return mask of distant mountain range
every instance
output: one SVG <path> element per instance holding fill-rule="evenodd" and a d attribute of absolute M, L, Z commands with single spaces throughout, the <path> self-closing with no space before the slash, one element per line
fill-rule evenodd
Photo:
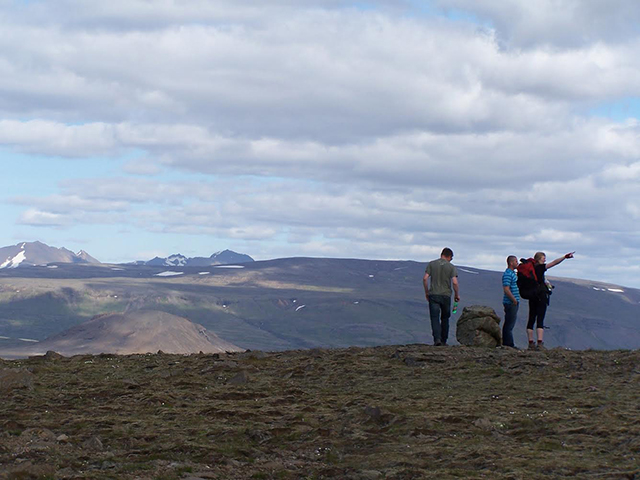
<path fill-rule="evenodd" d="M 15 245 L 0 248 L 0 269 L 53 264 L 57 263 L 66 264 L 99 264 L 102 263 L 83 250 L 75 253 L 65 248 L 58 248 L 49 246 L 39 241 L 34 242 L 22 242 Z M 134 265 L 178 267 L 192 266 L 197 267 L 254 262 L 253 258 L 248 255 L 237 253 L 230 250 L 224 250 L 213 254 L 209 257 L 196 257 L 190 258 L 180 254 L 175 254 L 165 258 L 156 257 L 148 261 L 137 261 L 130 264 Z"/>
<path fill-rule="evenodd" d="M 103 313 L 155 310 L 186 318 L 240 348 L 269 351 L 321 347 L 337 347 L 395 344 L 433 343 L 422 281 L 425 264 L 420 262 L 314 258 L 286 258 L 245 263 L 234 268 L 204 267 L 177 267 L 138 265 L 85 265 L 61 264 L 54 268 L 17 268 L 0 270 L 0 357 L 29 344 L 33 346 Z M 549 277 L 555 287 L 547 315 L 545 341 L 550 348 L 558 346 L 574 349 L 640 349 L 640 290 L 595 281 Z M 492 307 L 502 318 L 502 273 L 458 265 L 462 299 L 458 312 L 452 319 L 450 342 L 455 345 L 457 320 L 466 306 L 481 305 Z M 520 309 L 514 334 L 517 346 L 526 346 L 526 300 Z"/>
<path fill-rule="evenodd" d="M 178 267 L 202 267 L 216 265 L 232 264 L 254 262 L 254 259 L 248 255 L 239 253 L 229 250 L 224 250 L 213 254 L 209 257 L 194 257 L 190 258 L 180 254 L 175 254 L 165 258 L 157 257 L 145 262 L 134 262 L 139 265 Z"/>
<path fill-rule="evenodd" d="M 8 246 L 0 248 L 0 269 L 40 265 L 45 265 L 53 263 L 74 263 L 97 264 L 101 263 L 86 252 L 82 250 L 77 253 L 75 253 L 65 248 L 60 248 L 52 247 L 38 241 L 34 242 L 23 242 L 12 246 Z"/>

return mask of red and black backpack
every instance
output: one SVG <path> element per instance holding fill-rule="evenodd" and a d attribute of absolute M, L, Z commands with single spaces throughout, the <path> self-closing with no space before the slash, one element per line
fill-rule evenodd
<path fill-rule="evenodd" d="M 535 260 L 532 258 L 525 259 L 521 257 L 520 262 L 517 268 L 517 284 L 521 297 L 525 299 L 531 299 L 537 296 L 539 282 L 535 270 Z"/>

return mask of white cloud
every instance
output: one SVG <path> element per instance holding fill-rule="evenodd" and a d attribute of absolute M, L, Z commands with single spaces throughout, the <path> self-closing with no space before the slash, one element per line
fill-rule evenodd
<path fill-rule="evenodd" d="M 446 9 L 458 9 L 476 14 L 482 19 L 488 20 L 507 40 L 517 45 L 531 47 L 541 44 L 549 44 L 570 47 L 575 47 L 591 42 L 606 41 L 623 41 L 629 37 L 637 35 L 637 26 L 640 21 L 640 5 L 634 0 L 609 0 L 605 2 L 598 0 L 538 0 L 534 2 L 525 0 L 484 0 L 480 2 L 475 0 L 436 0 L 435 3 Z"/>
<path fill-rule="evenodd" d="M 580 50 L 560 51 L 549 49 L 522 51 L 501 49 L 494 36 L 464 25 L 383 15 L 366 11 L 291 9 L 284 22 L 272 12 L 257 26 L 247 19 L 238 24 L 208 21 L 205 7 L 200 22 L 179 23 L 183 15 L 174 16 L 175 26 L 139 31 L 131 25 L 124 31 L 105 28 L 70 30 L 53 26 L 6 24 L 0 46 L 7 53 L 0 67 L 0 86 L 6 93 L 0 111 L 23 119 L 27 114 L 74 122 L 95 118 L 111 123 L 172 123 L 201 125 L 213 133 L 241 135 L 253 139 L 268 137 L 338 142 L 417 130 L 441 132 L 540 128 L 542 122 L 556 127 L 568 111 L 566 100 L 600 101 L 614 94 L 637 94 L 638 86 L 637 39 L 626 45 L 589 45 Z M 123 16 L 131 10 L 123 5 Z"/>
<path fill-rule="evenodd" d="M 363 9 L 341 0 L 293 1 L 137 1 L 89 2 L 58 0 L 50 2 L 5 3 L 0 19 L 0 146 L 33 156 L 70 158 L 71 168 L 88 170 L 84 178 L 72 177 L 38 194 L 23 195 L 10 201 L 21 206 L 21 225 L 72 229 L 97 225 L 173 238 L 212 237 L 247 246 L 255 256 L 319 255 L 430 259 L 447 244 L 456 250 L 456 260 L 477 267 L 502 269 L 506 254 L 526 255 L 542 249 L 552 254 L 575 248 L 594 259 L 582 272 L 608 274 L 606 252 L 626 251 L 631 262 L 639 257 L 635 221 L 640 215 L 640 139 L 637 119 L 618 121 L 588 114 L 605 102 L 640 97 L 640 37 L 635 29 L 640 10 L 635 2 L 618 0 L 606 4 L 592 0 L 493 1 L 444 0 L 433 2 L 438 8 L 455 10 L 450 19 L 420 14 L 409 2 L 374 1 L 375 8 Z M 88 172 L 95 162 L 114 165 L 109 174 Z M 479 25 L 458 12 L 468 12 L 487 23 Z"/>
<path fill-rule="evenodd" d="M 56 227 L 63 226 L 68 223 L 63 215 L 55 214 L 50 212 L 37 210 L 37 209 L 30 208 L 23 213 L 19 219 L 19 223 L 27 224 L 35 226 L 51 226 Z"/>
<path fill-rule="evenodd" d="M 582 122 L 555 133 L 547 131 L 470 133 L 454 134 L 419 132 L 373 138 L 352 143 L 334 145 L 311 141 L 300 141 L 270 138 L 251 139 L 211 134 L 204 128 L 194 125 L 171 125 L 93 124 L 70 126 L 55 123 L 2 121 L 0 125 L 0 141 L 24 151 L 50 155 L 65 154 L 71 156 L 114 155 L 123 150 L 145 149 L 156 157 L 156 164 L 198 173 L 213 174 L 271 176 L 295 178 L 314 178 L 337 183 L 366 183 L 396 185 L 420 184 L 436 188 L 454 175 L 457 183 L 468 189 L 488 188 L 518 181 L 530 187 L 544 171 L 569 181 L 615 167 L 615 162 L 623 165 L 640 154 L 640 140 L 634 127 L 618 127 L 610 123 L 599 121 Z"/>
<path fill-rule="evenodd" d="M 526 236 L 523 240 L 529 242 L 544 242 L 557 244 L 572 245 L 582 240 L 582 235 L 580 232 L 560 231 L 553 229 L 548 229 L 544 228 L 538 232 Z"/>
<path fill-rule="evenodd" d="M 34 197 L 17 197 L 12 199 L 12 203 L 37 206 L 39 213 L 48 212 L 53 216 L 62 215 L 77 211 L 84 212 L 122 212 L 128 210 L 130 205 L 128 200 L 121 198 L 108 201 L 101 201 L 97 202 L 89 198 L 77 195 L 65 195 L 55 194 L 44 198 Z"/>

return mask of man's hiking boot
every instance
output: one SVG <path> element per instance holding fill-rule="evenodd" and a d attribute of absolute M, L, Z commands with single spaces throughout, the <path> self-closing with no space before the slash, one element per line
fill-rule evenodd
<path fill-rule="evenodd" d="M 542 351 L 547 350 L 545 346 L 544 347 L 544 342 L 538 342 L 537 347 L 536 345 L 536 350 L 538 351 Z"/>
<path fill-rule="evenodd" d="M 528 350 L 536 350 L 536 347 L 535 342 L 530 341 L 528 345 Z"/>

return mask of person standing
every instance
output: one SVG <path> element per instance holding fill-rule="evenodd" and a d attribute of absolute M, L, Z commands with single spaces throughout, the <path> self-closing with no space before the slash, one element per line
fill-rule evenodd
<path fill-rule="evenodd" d="M 556 259 L 548 264 L 546 264 L 546 254 L 543 252 L 537 252 L 534 256 L 534 260 L 535 264 L 534 268 L 538 286 L 536 295 L 529 299 L 529 314 L 527 328 L 527 333 L 529 344 L 528 348 L 531 350 L 545 350 L 543 339 L 544 329 L 544 320 L 549 300 L 550 290 L 546 287 L 545 273 L 547 270 L 557 265 L 567 259 L 572 259 L 575 252 L 568 253 L 563 256 Z M 537 345 L 535 344 L 533 331 L 534 325 L 536 326 L 537 340 Z"/>
<path fill-rule="evenodd" d="M 512 332 L 517 320 L 517 315 L 520 302 L 520 295 L 517 283 L 517 276 L 515 272 L 518 264 L 517 256 L 511 255 L 506 258 L 507 267 L 502 277 L 503 293 L 503 304 L 505 315 L 502 334 L 503 334 L 503 345 L 512 348 L 516 348 L 514 341 Z"/>
<path fill-rule="evenodd" d="M 453 251 L 449 248 L 444 248 L 439 259 L 433 260 L 427 265 L 423 279 L 423 284 L 426 298 L 428 302 L 433 337 L 435 346 L 447 345 L 449 329 L 449 319 L 451 315 L 451 304 L 452 286 L 455 294 L 454 299 L 458 303 L 460 300 L 458 282 L 458 275 L 456 267 L 451 262 L 453 255 Z"/>

